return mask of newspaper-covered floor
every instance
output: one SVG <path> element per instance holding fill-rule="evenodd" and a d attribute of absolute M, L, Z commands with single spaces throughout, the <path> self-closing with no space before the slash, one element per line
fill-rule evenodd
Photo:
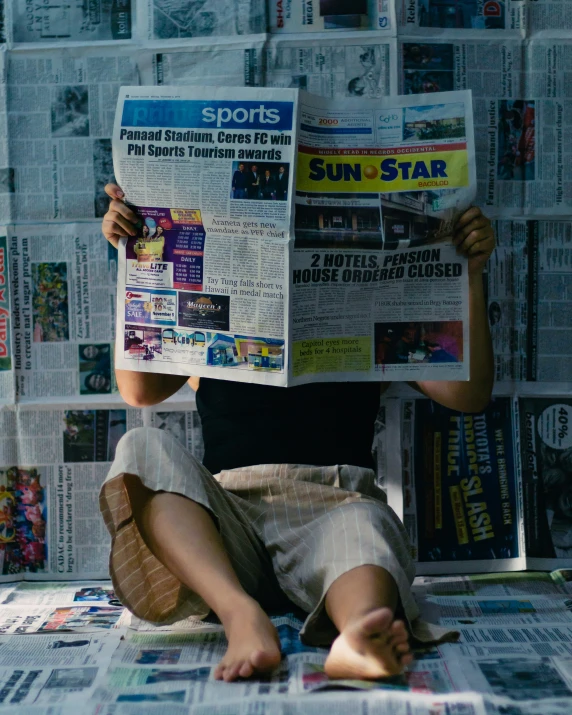
<path fill-rule="evenodd" d="M 161 629 L 141 622 L 120 606 L 108 581 L 4 584 L 0 589 L 0 713 L 123 715 L 145 713 L 208 715 L 283 715 L 329 713 L 420 715 L 551 715 L 572 712 L 572 570 L 416 578 L 414 592 L 425 617 L 460 630 L 460 642 L 416 651 L 416 658 L 404 675 L 374 682 L 329 680 L 322 669 L 327 650 L 303 646 L 299 641 L 300 613 L 293 612 L 271 616 L 280 636 L 283 658 L 280 667 L 268 677 L 226 683 L 214 680 L 212 674 L 227 645 L 221 626 L 213 620 L 202 622 L 191 619 Z"/>

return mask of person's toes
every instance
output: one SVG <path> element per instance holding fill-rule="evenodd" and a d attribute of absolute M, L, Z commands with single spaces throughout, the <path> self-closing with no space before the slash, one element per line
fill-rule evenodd
<path fill-rule="evenodd" d="M 254 669 L 259 670 L 268 670 L 276 667 L 279 663 L 281 658 L 279 650 L 273 653 L 271 652 L 261 650 L 257 650 L 250 656 L 250 661 Z"/>
<path fill-rule="evenodd" d="M 241 666 L 238 672 L 238 675 L 243 678 L 247 678 L 251 676 L 254 672 L 254 668 L 250 660 L 246 660 Z"/>
<path fill-rule="evenodd" d="M 222 680 L 224 672 L 225 668 L 226 667 L 221 664 L 219 664 L 216 668 L 213 675 L 214 679 L 218 680 Z"/>
<path fill-rule="evenodd" d="M 385 635 L 392 618 L 392 611 L 388 608 L 381 608 L 373 611 L 368 614 L 362 619 L 359 622 L 358 628 L 361 634 L 367 636 L 374 636 Z"/>
<path fill-rule="evenodd" d="M 407 634 L 406 627 L 404 621 L 400 620 L 395 620 L 391 625 L 390 630 L 390 634 L 393 636 L 398 636 L 402 634 Z"/>
<path fill-rule="evenodd" d="M 223 676 L 223 680 L 226 682 L 230 682 L 236 679 L 241 666 L 243 662 L 237 662 L 239 663 L 234 663 L 228 667 L 226 669 Z"/>

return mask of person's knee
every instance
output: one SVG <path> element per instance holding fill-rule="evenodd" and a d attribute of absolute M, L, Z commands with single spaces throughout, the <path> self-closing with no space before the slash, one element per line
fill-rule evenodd
<path fill-rule="evenodd" d="M 174 442 L 182 449 L 184 448 L 167 432 L 155 427 L 142 427 L 131 428 L 125 433 L 119 441 L 117 447 L 117 451 L 122 450 L 136 450 L 135 454 L 143 456 L 147 453 L 154 454 L 158 448 L 169 446 Z"/>

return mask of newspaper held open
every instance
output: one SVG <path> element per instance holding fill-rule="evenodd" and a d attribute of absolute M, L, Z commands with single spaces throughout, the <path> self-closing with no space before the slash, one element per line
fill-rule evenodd
<path fill-rule="evenodd" d="M 319 98 L 290 89 L 191 90 L 179 87 L 125 88 L 120 93 L 113 140 L 115 174 L 130 204 L 136 206 L 142 219 L 136 233 L 119 248 L 116 366 L 122 369 L 203 376 L 284 386 L 326 380 L 468 379 L 468 314 L 466 261 L 458 256 L 449 240 L 455 220 L 474 197 L 475 176 L 470 93 L 463 92 L 421 97 L 382 98 L 370 101 Z"/>

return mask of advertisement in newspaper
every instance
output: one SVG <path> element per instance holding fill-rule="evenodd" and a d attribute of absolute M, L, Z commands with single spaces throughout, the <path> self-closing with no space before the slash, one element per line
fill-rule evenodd
<path fill-rule="evenodd" d="M 9 155 L 10 169 L 0 172 L 2 187 L 0 194 L 12 194 L 11 215 L 3 217 L 7 221 L 40 221 L 86 219 L 103 216 L 110 202 L 103 189 L 112 176 L 111 140 L 113 117 L 119 85 L 139 82 L 135 58 L 125 50 L 121 52 L 113 48 L 77 48 L 54 51 L 12 52 L 7 62 Z"/>
<path fill-rule="evenodd" d="M 313 0 L 269 0 L 269 25 L 271 33 L 296 33 L 338 30 L 373 30 L 390 35 L 396 35 L 395 15 L 395 3 L 391 0 L 323 0 L 317 2 Z"/>
<path fill-rule="evenodd" d="M 541 398 L 522 397 L 519 401 L 520 431 L 526 547 L 531 568 L 545 569 L 557 566 L 557 559 L 566 559 L 569 564 L 572 552 L 572 400 L 568 397 Z"/>
<path fill-rule="evenodd" d="M 360 97 L 372 99 L 397 94 L 396 40 L 382 36 L 377 32 L 343 33 L 315 38 L 280 36 L 272 37 L 267 43 L 264 51 L 265 86 L 274 87 L 298 88 L 320 96 L 333 98 L 348 97 Z"/>
<path fill-rule="evenodd" d="M 194 38 L 218 36 L 246 35 L 264 33 L 267 29 L 267 14 L 264 0 L 246 0 L 236 3 L 231 0 L 212 0 L 207 4 L 202 0 L 140 0 L 137 10 L 139 35 L 149 41 L 160 41 L 163 46 L 166 40 L 179 41 Z"/>
<path fill-rule="evenodd" d="M 522 214 L 551 216 L 568 215 L 572 212 L 572 184 L 566 172 L 572 145 L 564 140 L 564 128 L 566 87 L 569 82 L 566 59 L 570 44 L 563 41 L 534 40 L 526 45 L 517 40 L 465 40 L 422 43 L 417 39 L 404 39 L 400 41 L 399 66 L 400 91 L 406 94 L 427 93 L 460 89 L 471 89 L 474 97 L 475 127 L 477 135 L 478 204 L 487 208 L 489 215 L 513 216 L 517 210 Z"/>
<path fill-rule="evenodd" d="M 6 19 L 9 41 L 17 43 L 37 43 L 92 42 L 114 40 L 130 40 L 132 32 L 132 0 L 92 0 L 85 2 L 51 3 L 36 0 L 13 0 L 5 3 L 7 11 Z"/>
<path fill-rule="evenodd" d="M 297 90 L 205 90 L 202 95 L 180 88 L 124 88 L 119 102 L 114 137 L 115 173 L 131 205 L 137 206 L 141 219 L 137 233 L 121 248 L 119 269 L 117 366 L 151 372 L 164 369 L 176 374 L 223 375 L 228 379 L 280 385 L 297 384 L 319 379 L 395 380 L 424 375 L 436 379 L 468 379 L 468 320 L 466 263 L 447 241 L 455 219 L 471 200 L 475 187 L 470 94 L 378 100 L 367 103 L 322 99 L 301 93 L 300 121 L 297 117 Z M 291 228 L 293 171 L 297 172 L 295 249 Z"/>
<path fill-rule="evenodd" d="M 498 561 L 498 570 L 515 570 L 524 568 L 520 529 L 521 509 L 519 501 L 519 479 L 514 459 L 512 398 L 495 398 L 484 412 L 472 415 L 459 413 L 427 400 L 403 400 L 403 479 L 404 523 L 409 532 L 420 574 L 491 571 L 491 560 Z"/>
<path fill-rule="evenodd" d="M 108 260 L 108 254 L 102 242 L 99 224 L 21 225 L 9 227 L 8 235 L 12 285 L 12 318 L 13 356 L 17 399 L 21 402 L 48 397 L 67 397 L 85 401 L 86 396 L 109 396 L 117 391 L 113 369 L 113 326 L 115 299 L 115 263 Z"/>

